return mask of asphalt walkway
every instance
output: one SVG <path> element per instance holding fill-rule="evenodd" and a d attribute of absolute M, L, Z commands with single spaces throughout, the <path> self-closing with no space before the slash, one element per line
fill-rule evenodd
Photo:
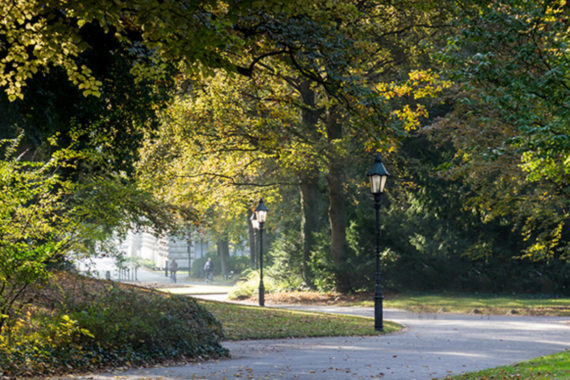
<path fill-rule="evenodd" d="M 570 349 L 570 322 L 567 317 L 488 316 L 449 314 L 418 314 L 388 309 L 384 313 L 385 319 L 397 322 L 406 327 L 402 332 L 386 336 L 289 339 L 224 342 L 232 356 L 228 359 L 173 367 L 138 369 L 115 373 L 92 375 L 89 379 L 240 379 L 406 379 L 432 379 L 509 364 Z M 324 306 L 304 306 L 290 305 L 289 308 L 369 316 L 373 316 L 373 308 L 363 308 Z M 223 299 L 223 295 L 201 295 L 196 297 Z"/>
<path fill-rule="evenodd" d="M 133 270 L 128 273 L 120 273 L 115 264 L 115 259 L 111 257 L 100 257 L 98 258 L 91 258 L 81 262 L 78 266 L 79 272 L 101 279 L 106 279 L 108 275 L 111 280 L 118 281 L 156 288 L 162 290 L 168 290 L 174 293 L 197 295 L 219 295 L 222 300 L 227 299 L 227 294 L 231 286 L 218 283 L 207 283 L 203 281 L 189 278 L 187 270 L 181 270 L 177 272 L 177 282 L 173 281 L 170 276 L 166 276 L 164 271 L 153 271 L 141 266 L 135 271 Z"/>
<path fill-rule="evenodd" d="M 448 375 L 474 371 L 513 363 L 565 350 L 570 348 L 570 327 L 564 318 L 494 317 L 480 317 L 460 315 L 415 315 L 398 311 L 386 310 L 386 318 L 405 325 L 407 329 L 400 333 L 387 336 L 292 339 L 228 342 L 223 343 L 231 352 L 231 359 L 174 367 L 133 370 L 118 374 L 97 376 L 93 379 L 115 378 L 120 379 L 231 379 L 235 378 L 266 379 L 399 379 L 405 380 L 442 378 Z M 372 315 L 372 310 L 350 310 L 351 314 Z M 311 308 L 323 311 L 337 312 L 346 310 Z"/>

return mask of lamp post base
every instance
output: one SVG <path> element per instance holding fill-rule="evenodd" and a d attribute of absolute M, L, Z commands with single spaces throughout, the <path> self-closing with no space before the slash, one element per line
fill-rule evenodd
<path fill-rule="evenodd" d="M 259 306 L 264 306 L 264 286 L 262 282 L 261 282 L 259 286 Z"/>
<path fill-rule="evenodd" d="M 374 317 L 375 315 L 374 329 L 377 331 L 383 331 L 383 296 L 380 289 L 379 290 L 379 286 L 377 286 L 374 298 Z"/>

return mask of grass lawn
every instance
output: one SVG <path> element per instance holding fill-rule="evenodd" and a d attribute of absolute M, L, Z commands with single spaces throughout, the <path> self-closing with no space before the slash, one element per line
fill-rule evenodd
<path fill-rule="evenodd" d="M 249 306 L 236 304 L 207 301 L 197 301 L 204 306 L 221 321 L 227 340 L 264 339 L 298 337 L 337 336 L 366 335 L 376 335 L 381 334 L 373 329 L 374 322 L 373 318 L 343 315 L 288 310 L 266 307 Z M 384 333 L 391 333 L 399 330 L 401 326 L 392 322 L 384 321 Z"/>
<path fill-rule="evenodd" d="M 385 307 L 399 308 L 419 312 L 446 312 L 469 313 L 492 314 L 535 315 L 570 316 L 570 298 L 549 298 L 525 296 L 509 296 L 439 293 L 441 294 L 403 294 L 392 297 L 388 297 L 385 303 Z"/>
<path fill-rule="evenodd" d="M 444 312 L 490 314 L 501 315 L 509 314 L 519 315 L 566 316 L 570 316 L 570 298 L 561 298 L 541 296 L 517 295 L 504 295 L 461 293 L 407 293 L 391 294 L 385 294 L 384 308 L 397 308 L 417 312 L 440 313 Z M 344 295 L 338 294 L 324 294 L 313 292 L 290 292 L 288 293 L 280 293 L 266 294 L 266 301 L 275 303 L 326 304 L 333 304 L 339 306 L 356 306 L 373 307 L 373 294 Z"/>
<path fill-rule="evenodd" d="M 542 357 L 519 363 L 509 366 L 499 367 L 482 371 L 451 377 L 445 379 L 467 380 L 482 379 L 490 380 L 509 379 L 542 379 L 546 380 L 555 379 L 570 379 L 570 351 L 566 351 L 561 353 Z"/>

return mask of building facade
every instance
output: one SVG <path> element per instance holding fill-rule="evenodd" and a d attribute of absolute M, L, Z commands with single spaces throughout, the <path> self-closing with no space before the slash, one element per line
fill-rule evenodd
<path fill-rule="evenodd" d="M 202 239 L 195 241 L 178 237 L 166 235 L 158 236 L 151 231 L 135 231 L 131 230 L 121 244 L 121 251 L 128 257 L 134 258 L 137 257 L 153 264 L 154 268 L 164 269 L 168 262 L 173 259 L 176 260 L 180 269 L 188 269 L 191 265 L 193 261 L 206 255 L 210 244 Z"/>

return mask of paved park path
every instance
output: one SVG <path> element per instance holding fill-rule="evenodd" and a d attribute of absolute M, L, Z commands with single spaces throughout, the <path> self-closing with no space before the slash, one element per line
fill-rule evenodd
<path fill-rule="evenodd" d="M 404 324 L 405 330 L 388 336 L 290 339 L 224 342 L 224 346 L 230 349 L 231 358 L 181 366 L 130 370 L 120 373 L 99 374 L 86 377 L 92 379 L 310 379 L 430 379 L 504 365 L 570 349 L 570 320 L 566 317 L 487 316 L 450 314 L 418 314 L 388 309 L 384 313 L 385 319 Z M 297 309 L 370 316 L 374 313 L 371 308 L 336 307 L 332 306 L 291 306 L 286 307 Z"/>

